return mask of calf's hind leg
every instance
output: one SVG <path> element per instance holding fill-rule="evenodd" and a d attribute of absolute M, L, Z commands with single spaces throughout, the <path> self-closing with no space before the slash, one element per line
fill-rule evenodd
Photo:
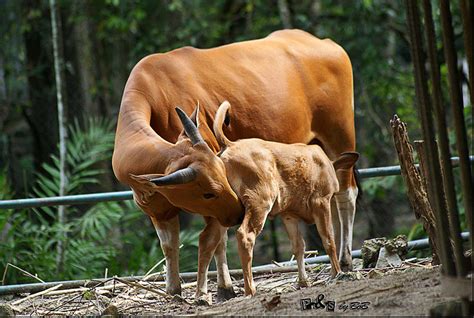
<path fill-rule="evenodd" d="M 290 240 L 292 244 L 292 249 L 297 261 L 298 269 L 298 285 L 301 287 L 308 287 L 309 285 L 308 280 L 305 269 L 304 260 L 305 242 L 302 234 L 298 226 L 298 219 L 291 217 L 287 216 L 283 216 L 282 219 Z"/>
<path fill-rule="evenodd" d="M 326 197 L 321 199 L 317 199 L 315 208 L 313 216 L 317 229 L 322 241 L 325 250 L 330 259 L 331 267 L 331 273 L 333 277 L 340 273 L 341 269 L 338 260 L 335 243 L 333 226 L 331 220 L 331 210 L 330 197 Z"/>

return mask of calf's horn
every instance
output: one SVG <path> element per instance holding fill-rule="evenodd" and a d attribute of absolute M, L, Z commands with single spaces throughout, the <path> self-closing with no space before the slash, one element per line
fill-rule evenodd
<path fill-rule="evenodd" d="M 197 176 L 196 172 L 193 168 L 187 167 L 188 168 L 181 169 L 174 172 L 168 175 L 158 178 L 152 179 L 149 181 L 157 185 L 165 185 L 184 184 L 193 181 L 196 177 Z"/>
<path fill-rule="evenodd" d="M 185 133 L 191 141 L 193 145 L 200 143 L 205 143 L 205 142 L 199 132 L 199 131 L 192 121 L 186 114 L 183 110 L 178 107 L 175 108 L 175 109 L 183 125 Z"/>

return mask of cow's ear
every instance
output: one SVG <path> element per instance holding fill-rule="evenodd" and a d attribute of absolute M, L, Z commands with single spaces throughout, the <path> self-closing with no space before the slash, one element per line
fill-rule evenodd
<path fill-rule="evenodd" d="M 359 157 L 359 153 L 355 152 L 343 152 L 334 162 L 333 160 L 333 165 L 336 171 L 337 170 L 345 170 L 350 169 L 354 166 L 357 161 Z"/>
<path fill-rule="evenodd" d="M 179 188 L 182 188 L 186 186 L 186 184 L 177 184 L 161 185 L 157 185 L 150 180 L 160 178 L 166 176 L 165 174 L 154 174 L 136 175 L 130 174 L 130 177 L 137 182 L 142 186 L 147 187 L 145 188 L 149 191 L 155 192 L 159 192 L 163 194 L 164 191 L 171 190 Z"/>
<path fill-rule="evenodd" d="M 164 174 L 149 174 L 139 175 L 129 174 L 130 178 L 131 178 L 141 184 L 152 185 L 154 184 L 149 180 L 151 180 L 157 178 L 159 178 L 165 176 Z"/>

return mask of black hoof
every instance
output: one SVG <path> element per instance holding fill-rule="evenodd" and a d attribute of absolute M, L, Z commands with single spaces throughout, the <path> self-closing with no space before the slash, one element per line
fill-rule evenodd
<path fill-rule="evenodd" d="M 216 298 L 217 302 L 222 302 L 230 299 L 236 297 L 236 295 L 233 289 L 233 287 L 227 288 L 222 287 L 218 287 L 217 292 L 217 294 Z"/>
<path fill-rule="evenodd" d="M 167 289 L 166 292 L 170 295 L 172 296 L 176 295 L 181 296 L 181 287 L 173 289 Z"/>
<path fill-rule="evenodd" d="M 176 294 L 170 299 L 174 302 L 180 303 L 185 302 L 185 299 L 180 296 L 182 295 Z"/>
<path fill-rule="evenodd" d="M 207 296 L 204 296 L 196 299 L 195 298 L 194 304 L 198 306 L 209 306 L 212 304 Z"/>
<path fill-rule="evenodd" d="M 341 270 L 344 272 L 349 272 L 353 270 L 352 260 L 348 261 L 341 261 L 340 264 Z"/>

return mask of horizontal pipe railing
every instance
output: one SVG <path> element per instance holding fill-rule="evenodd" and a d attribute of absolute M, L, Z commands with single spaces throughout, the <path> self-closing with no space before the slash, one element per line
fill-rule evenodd
<path fill-rule="evenodd" d="M 100 278 L 98 279 L 62 281 L 40 283 L 20 284 L 0 286 L 0 296 L 5 295 L 21 293 L 36 293 L 61 284 L 61 289 L 69 289 L 81 287 L 94 287 L 111 279 L 109 278 Z M 288 268 L 287 272 L 293 272 L 297 271 L 297 267 L 295 267 L 296 261 L 281 262 L 279 266 L 272 264 L 252 267 L 252 271 L 255 275 L 269 272 L 273 270 L 278 270 L 281 272 L 285 272 L 284 268 Z M 426 238 L 408 242 L 408 250 L 419 250 L 429 247 L 429 240 Z M 321 256 L 311 257 L 304 260 L 306 264 L 329 263 L 329 258 L 326 254 Z M 197 276 L 197 272 L 187 272 L 185 273 L 180 273 L 180 278 L 185 281 L 195 280 Z M 242 269 L 233 269 L 228 271 L 232 277 L 242 277 Z M 119 279 L 126 281 L 136 281 L 144 278 L 144 276 L 127 276 Z M 156 275 L 147 280 L 149 281 L 165 281 L 165 275 Z M 351 253 L 354 258 L 361 258 L 361 250 L 355 250 Z M 208 277 L 213 278 L 217 277 L 217 271 L 208 271 Z M 463 232 L 462 235 L 463 240 L 469 239 L 469 232 Z"/>
<path fill-rule="evenodd" d="M 29 208 L 64 205 L 75 205 L 93 203 L 112 201 L 121 201 L 134 199 L 132 191 L 120 191 L 118 192 L 109 192 L 62 196 L 39 198 L 34 198 L 10 200 L 6 200 L 0 201 L 0 209 L 12 209 Z"/>
<path fill-rule="evenodd" d="M 390 166 L 380 167 L 361 169 L 358 170 L 359 176 L 362 178 L 366 178 L 381 177 L 386 176 L 399 175 L 401 174 L 401 170 L 400 166 L 396 165 L 398 166 Z M 451 159 L 453 167 L 455 167 L 459 166 L 459 157 L 452 157 Z M 471 163 L 474 162 L 474 156 L 470 156 L 470 159 Z M 419 166 L 417 163 L 416 165 L 417 169 Z"/>
<path fill-rule="evenodd" d="M 118 192 L 110 192 L 86 194 L 63 196 L 40 198 L 34 198 L 10 200 L 4 200 L 0 201 L 0 209 L 16 209 L 63 205 L 75 205 L 93 203 L 111 201 L 120 201 L 133 199 L 132 191 L 122 191 Z M 362 178 L 368 178 L 398 175 L 400 174 L 400 166 L 385 166 L 387 167 L 382 167 L 359 169 L 359 176 Z M 459 157 L 452 157 L 451 159 L 454 167 L 455 166 L 459 165 Z M 474 163 L 474 156 L 470 156 L 470 161 Z"/>

